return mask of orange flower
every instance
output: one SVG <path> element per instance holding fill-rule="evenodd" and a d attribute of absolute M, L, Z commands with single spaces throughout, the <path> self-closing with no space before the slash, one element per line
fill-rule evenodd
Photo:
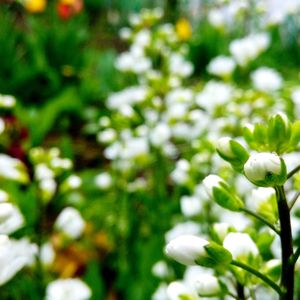
<path fill-rule="evenodd" d="M 81 12 L 83 7 L 83 1 L 81 0 L 60 0 L 57 6 L 57 12 L 61 19 L 66 20 L 75 15 Z"/>
<path fill-rule="evenodd" d="M 46 0 L 24 0 L 23 3 L 24 6 L 27 11 L 31 13 L 40 13 L 44 11 L 45 9 L 47 4 Z"/>
<path fill-rule="evenodd" d="M 179 38 L 184 41 L 189 39 L 190 38 L 192 33 L 192 29 L 190 24 L 188 20 L 185 18 L 181 18 L 177 21 L 176 26 L 176 31 Z"/>

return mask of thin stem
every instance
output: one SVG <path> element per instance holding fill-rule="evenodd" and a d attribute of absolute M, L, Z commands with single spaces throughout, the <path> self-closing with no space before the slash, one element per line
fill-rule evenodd
<path fill-rule="evenodd" d="M 300 165 L 299 165 L 296 167 L 287 174 L 287 179 L 289 179 L 291 177 L 300 170 Z"/>
<path fill-rule="evenodd" d="M 293 300 L 294 286 L 294 264 L 291 264 L 290 260 L 293 255 L 293 245 L 290 216 L 290 212 L 288 204 L 286 199 L 285 192 L 283 186 L 277 186 L 275 187 L 277 202 L 279 218 L 281 229 L 280 233 L 281 245 L 282 254 L 281 255 L 282 264 L 281 277 L 281 285 L 283 293 L 280 299 L 283 300 Z"/>
<path fill-rule="evenodd" d="M 298 247 L 295 252 L 291 258 L 289 262 L 290 264 L 295 265 L 300 255 L 300 247 Z"/>
<path fill-rule="evenodd" d="M 289 210 L 291 210 L 296 202 L 300 195 L 300 191 L 298 191 L 294 196 L 290 202 L 289 205 Z"/>
<path fill-rule="evenodd" d="M 247 271 L 255 276 L 259 278 L 263 281 L 268 285 L 280 295 L 282 295 L 282 291 L 279 285 L 278 286 L 275 282 L 265 275 L 261 273 L 255 269 L 241 262 L 234 260 L 232 260 L 231 264 Z"/>
<path fill-rule="evenodd" d="M 265 224 L 266 225 L 270 228 L 276 233 L 279 235 L 280 235 L 280 230 L 278 229 L 272 224 L 261 216 L 250 210 L 246 208 L 242 208 L 241 210 L 246 213 L 254 217 Z"/>
<path fill-rule="evenodd" d="M 245 294 L 244 287 L 241 283 L 237 282 L 237 285 L 236 289 L 237 287 L 237 291 L 238 299 L 241 300 L 246 300 Z"/>

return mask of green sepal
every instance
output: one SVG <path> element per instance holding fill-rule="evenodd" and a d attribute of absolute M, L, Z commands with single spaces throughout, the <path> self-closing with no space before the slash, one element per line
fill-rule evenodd
<path fill-rule="evenodd" d="M 249 154 L 247 150 L 239 143 L 234 140 L 230 140 L 229 142 L 231 150 L 233 154 L 233 156 L 228 156 L 218 149 L 216 149 L 219 156 L 231 164 L 234 169 L 239 172 L 242 172 L 245 163 L 248 159 L 249 158 Z"/>
<path fill-rule="evenodd" d="M 261 151 L 267 149 L 267 142 L 268 132 L 267 127 L 263 124 L 258 124 L 260 123 L 256 124 L 255 123 L 253 134 L 254 141 L 256 145 L 255 150 Z"/>
<path fill-rule="evenodd" d="M 232 256 L 230 252 L 228 250 L 221 246 L 213 242 L 211 242 L 205 246 L 204 247 L 207 254 L 207 256 L 200 257 L 200 258 L 196 260 L 196 263 L 202 266 L 210 268 L 220 267 L 224 267 L 230 264 L 232 260 Z"/>
<path fill-rule="evenodd" d="M 300 140 L 300 120 L 298 120 L 292 124 L 291 132 L 291 136 L 289 146 L 289 151 L 293 151 L 298 144 L 299 144 Z"/>
<path fill-rule="evenodd" d="M 274 151 L 280 154 L 282 153 L 287 149 L 290 142 L 291 135 L 292 131 L 292 127 L 291 124 L 288 119 L 285 121 L 283 116 L 280 114 L 276 114 L 269 119 L 268 124 L 268 135 L 269 151 Z"/>
<path fill-rule="evenodd" d="M 217 204 L 218 204 L 222 207 L 232 211 L 240 211 L 240 210 L 244 205 L 243 201 L 234 194 L 227 185 L 226 183 L 220 182 L 219 185 L 221 187 L 213 187 L 212 192 L 213 197 Z"/>

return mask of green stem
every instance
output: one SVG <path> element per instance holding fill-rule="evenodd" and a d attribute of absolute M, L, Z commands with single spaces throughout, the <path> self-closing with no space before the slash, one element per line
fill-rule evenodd
<path fill-rule="evenodd" d="M 296 167 L 287 174 L 287 179 L 289 179 L 291 177 L 300 170 L 300 165 Z"/>
<path fill-rule="evenodd" d="M 294 288 L 294 269 L 295 265 L 291 263 L 291 259 L 293 255 L 293 244 L 291 227 L 290 216 L 290 212 L 288 204 L 286 198 L 283 186 L 277 186 L 275 187 L 279 217 L 280 224 L 281 228 L 280 234 L 282 255 L 281 256 L 282 263 L 281 278 L 281 286 L 283 293 L 280 299 L 283 300 L 293 300 Z"/>
<path fill-rule="evenodd" d="M 298 247 L 295 252 L 291 258 L 289 262 L 291 263 L 289 264 L 295 265 L 300 255 L 300 247 Z"/>
<path fill-rule="evenodd" d="M 291 210 L 296 202 L 300 195 L 300 191 L 298 191 L 294 196 L 290 202 L 289 206 L 289 210 Z"/>
<path fill-rule="evenodd" d="M 261 279 L 263 281 L 268 285 L 280 295 L 282 295 L 282 291 L 279 285 L 278 286 L 275 282 L 265 275 L 261 273 L 255 269 L 241 262 L 234 260 L 232 260 L 231 264 L 235 266 L 245 270 L 257 277 Z"/>
<path fill-rule="evenodd" d="M 279 230 L 272 224 L 261 216 L 250 210 L 246 208 L 242 208 L 241 210 L 247 214 L 248 214 L 254 217 L 266 225 L 270 228 L 276 233 L 279 235 L 280 235 L 280 230 Z"/>

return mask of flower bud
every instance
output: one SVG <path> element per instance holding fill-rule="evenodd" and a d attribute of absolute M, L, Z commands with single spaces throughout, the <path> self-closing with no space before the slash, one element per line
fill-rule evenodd
<path fill-rule="evenodd" d="M 222 222 L 223 223 L 214 223 L 213 226 L 213 233 L 215 237 L 218 241 L 219 242 L 223 242 L 223 241 L 229 232 L 233 229 L 230 224 Z"/>
<path fill-rule="evenodd" d="M 219 139 L 217 143 L 217 151 L 220 156 L 225 160 L 229 162 L 233 167 L 235 169 L 238 171 L 242 171 L 245 163 L 249 157 L 249 154 L 244 148 L 241 144 L 232 139 L 228 137 L 224 137 L 220 139 Z"/>
<path fill-rule="evenodd" d="M 195 265 L 197 264 L 206 267 L 211 267 L 224 266 L 230 263 L 232 259 L 230 253 L 225 249 L 221 246 L 214 243 L 211 243 L 200 237 L 195 236 L 191 235 L 183 235 L 176 238 L 167 244 L 166 249 L 166 254 L 170 257 L 182 264 L 187 265 Z"/>
<path fill-rule="evenodd" d="M 215 200 L 222 207 L 232 211 L 239 211 L 244 205 L 244 204 L 240 198 L 233 192 L 223 179 L 216 175 L 208 175 L 203 181 L 204 186 L 208 196 Z"/>
<path fill-rule="evenodd" d="M 258 186 L 267 187 L 271 187 L 277 185 L 283 185 L 286 180 L 287 173 L 286 166 L 284 160 L 277 155 L 273 153 L 262 152 L 264 153 L 258 153 L 251 155 L 244 166 L 244 173 L 248 180 L 254 184 Z"/>
<path fill-rule="evenodd" d="M 267 219 L 272 223 L 276 222 L 278 218 L 277 203 L 276 198 L 275 191 L 273 188 L 269 187 L 270 188 L 259 187 L 259 188 L 252 190 L 252 192 L 247 202 L 249 203 L 249 207 L 253 208 L 253 210 L 261 215 Z"/>
<path fill-rule="evenodd" d="M 287 149 L 289 144 L 292 132 L 292 126 L 286 115 L 282 113 L 277 113 L 269 119 L 268 126 L 268 132 L 269 150 L 272 151 L 276 151 L 277 153 L 281 153 Z"/>
<path fill-rule="evenodd" d="M 234 233 L 232 232 L 228 234 L 224 240 L 223 245 L 232 255 L 233 259 L 237 259 L 239 260 L 246 261 L 247 262 L 250 257 L 254 257 L 258 256 L 259 252 L 257 247 L 256 245 L 248 234 L 244 233 Z"/>
<path fill-rule="evenodd" d="M 267 262 L 266 263 L 263 268 L 264 273 L 274 280 L 275 281 L 279 280 L 281 272 L 281 260 L 277 259 L 272 259 Z"/>
<path fill-rule="evenodd" d="M 208 274 L 201 274 L 201 275 L 197 277 L 194 285 L 195 285 L 196 292 L 198 293 L 200 297 L 215 297 L 221 294 L 222 292 L 222 288 L 218 279 L 218 278 L 212 275 Z"/>

